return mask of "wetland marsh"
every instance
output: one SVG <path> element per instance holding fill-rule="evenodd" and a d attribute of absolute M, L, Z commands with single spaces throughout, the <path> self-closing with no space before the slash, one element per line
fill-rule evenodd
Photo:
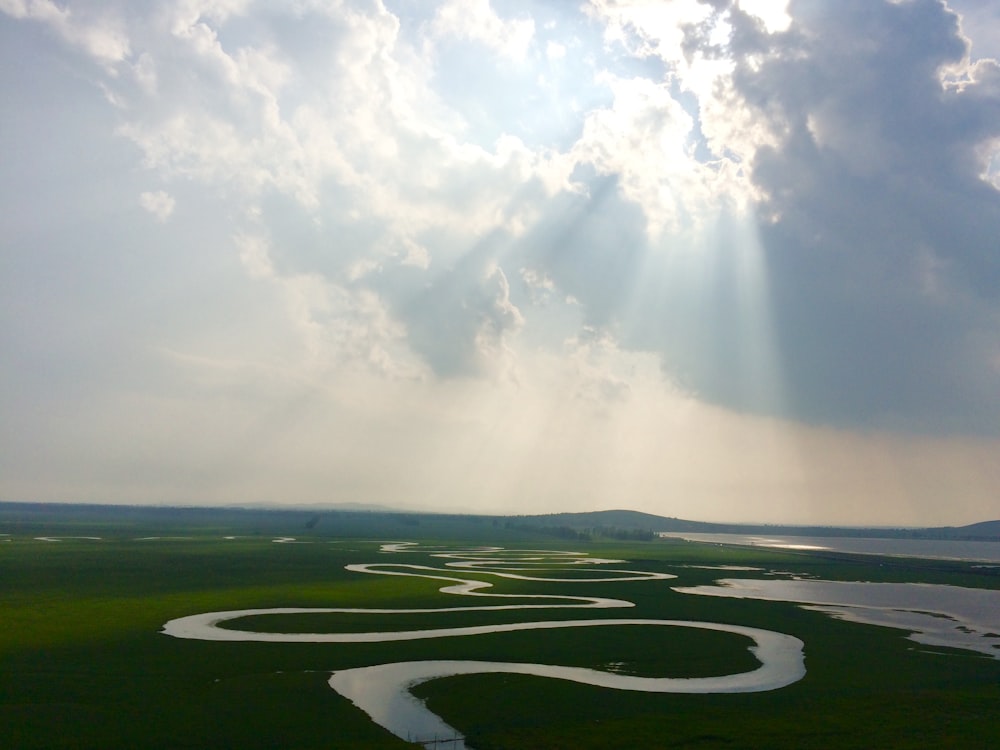
<path fill-rule="evenodd" d="M 832 581 L 932 585 L 976 590 L 989 600 L 1000 586 L 996 570 L 953 561 L 887 560 L 774 549 L 738 549 L 674 541 L 559 544 L 469 522 L 461 535 L 443 524 L 410 528 L 412 544 L 385 548 L 386 538 L 304 534 L 288 529 L 248 536 L 236 528 L 3 528 L 0 579 L 5 621 L 0 631 L 0 718 L 13 748 L 141 746 L 146 747 L 276 747 L 392 748 L 409 746 L 393 699 L 441 722 L 410 733 L 449 728 L 478 750 L 514 748 L 685 746 L 818 747 L 987 747 L 1000 739 L 993 716 L 1000 689 L 1000 660 L 976 652 L 909 640 L 910 630 L 849 621 L 787 601 L 691 595 L 682 589 L 725 586 L 719 581 Z M 635 686 L 715 685 L 759 673 L 770 661 L 761 634 L 775 634 L 792 669 L 762 692 L 645 692 Z M 395 673 L 370 714 L 352 690 L 370 690 L 377 672 Z M 985 635 L 997 614 L 988 607 L 976 622 Z M 375 715 L 389 706 L 384 723 Z"/>

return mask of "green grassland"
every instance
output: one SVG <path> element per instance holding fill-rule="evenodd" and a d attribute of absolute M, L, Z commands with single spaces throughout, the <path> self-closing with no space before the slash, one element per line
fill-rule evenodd
<path fill-rule="evenodd" d="M 609 567 L 674 573 L 677 580 L 571 583 L 507 580 L 462 570 L 454 575 L 491 581 L 497 593 L 568 594 L 628 599 L 633 609 L 569 609 L 394 615 L 315 614 L 245 618 L 229 626 L 278 632 L 423 628 L 537 620 L 607 617 L 704 620 L 767 628 L 797 636 L 805 642 L 807 676 L 794 685 L 773 692 L 737 695 L 659 695 L 609 690 L 521 675 L 474 675 L 434 680 L 415 691 L 479 750 L 510 748 L 766 747 L 771 748 L 990 748 L 1000 746 L 1000 661 L 960 650 L 919 646 L 897 630 L 845 622 L 787 603 L 700 597 L 673 592 L 670 586 L 707 584 L 720 577 L 757 577 L 760 573 L 711 570 L 692 566 L 745 565 L 843 580 L 916 581 L 1000 589 L 999 570 L 954 562 L 907 560 L 693 544 L 675 541 L 631 542 L 558 541 L 488 523 L 447 519 L 417 523 L 378 516 L 347 525 L 250 521 L 236 526 L 223 515 L 195 523 L 89 518 L 0 521 L 9 542 L 0 542 L 0 746 L 14 748 L 210 747 L 407 748 L 325 684 L 332 670 L 392 661 L 440 658 L 538 662 L 616 669 L 649 676 L 709 676 L 753 668 L 744 638 L 727 633 L 663 627 L 583 628 L 374 644 L 231 643 L 175 639 L 158 632 L 167 620 L 200 612 L 258 607 L 468 607 L 470 600 L 438 593 L 439 581 L 346 572 L 349 563 L 407 563 L 441 566 L 424 551 L 380 554 L 379 542 L 404 539 L 446 545 L 495 543 L 509 548 L 572 549 L 629 562 Z M 94 540 L 36 541 L 35 535 L 100 535 Z M 188 539 L 137 540 L 146 535 L 178 535 Z M 282 534 L 308 543 L 275 544 Z"/>

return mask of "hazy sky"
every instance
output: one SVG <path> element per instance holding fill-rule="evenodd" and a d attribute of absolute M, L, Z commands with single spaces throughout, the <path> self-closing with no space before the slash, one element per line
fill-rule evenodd
<path fill-rule="evenodd" d="M 1000 7 L 992 0 L 739 0 L 653 2 L 541 0 L 168 0 L 0 0 L 0 499 L 194 504 L 360 502 L 449 511 L 527 513 L 624 507 L 683 518 L 801 523 L 958 524 L 1000 517 L 1000 65 Z"/>

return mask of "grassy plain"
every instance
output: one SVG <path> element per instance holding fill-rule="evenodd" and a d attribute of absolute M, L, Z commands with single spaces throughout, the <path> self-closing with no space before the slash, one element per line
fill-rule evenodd
<path fill-rule="evenodd" d="M 383 662 L 437 658 L 530 661 L 619 669 L 641 675 L 700 676 L 752 668 L 745 641 L 733 634 L 654 627 L 570 629 L 379 644 L 222 643 L 172 639 L 158 632 L 165 621 L 191 613 L 255 607 L 308 606 L 408 608 L 469 605 L 469 600 L 441 594 L 436 581 L 358 574 L 343 569 L 348 563 L 408 563 L 441 566 L 424 551 L 380 555 L 379 541 L 404 538 L 431 544 L 495 543 L 509 548 L 577 549 L 595 556 L 629 560 L 618 567 L 674 573 L 678 580 L 566 584 L 492 579 L 497 593 L 576 594 L 628 599 L 635 608 L 599 610 L 558 609 L 436 615 L 313 615 L 246 619 L 239 627 L 272 631 L 398 629 L 585 617 L 691 619 L 757 626 L 796 635 L 806 643 L 807 675 L 801 682 L 775 692 L 740 695 L 658 695 L 606 690 L 553 680 L 502 674 L 455 677 L 423 684 L 416 691 L 480 750 L 511 748 L 765 747 L 770 748 L 990 748 L 1000 746 L 1000 660 L 956 650 L 918 646 L 900 631 L 844 622 L 785 603 L 699 597 L 672 592 L 671 585 L 699 585 L 720 577 L 759 576 L 759 572 L 718 571 L 694 566 L 743 565 L 844 580 L 918 581 L 1000 589 L 998 570 L 959 563 L 848 556 L 667 542 L 619 543 L 546 541 L 527 532 L 453 519 L 368 529 L 278 526 L 234 527 L 221 518 L 204 524 L 167 526 L 95 519 L 15 523 L 0 520 L 0 574 L 0 745 L 12 748 L 206 747 L 403 748 L 406 744 L 384 731 L 325 684 L 332 670 Z M 101 540 L 37 541 L 43 535 L 93 535 Z M 291 535 L 307 543 L 279 544 L 270 540 Z M 159 533 L 191 538 L 139 540 Z"/>

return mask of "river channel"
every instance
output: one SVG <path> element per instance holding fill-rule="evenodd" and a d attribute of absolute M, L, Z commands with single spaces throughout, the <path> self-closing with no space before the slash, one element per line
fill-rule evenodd
<path fill-rule="evenodd" d="M 694 628 L 728 632 L 747 637 L 760 666 L 747 672 L 700 678 L 638 677 L 577 667 L 532 663 L 441 660 L 388 663 L 336 671 L 329 680 L 330 686 L 365 712 L 372 720 L 403 739 L 437 748 L 439 739 L 446 738 L 449 750 L 470 750 L 460 734 L 413 696 L 409 688 L 427 680 L 454 675 L 493 672 L 519 673 L 566 680 L 613 689 L 665 693 L 725 693 L 775 690 L 800 680 L 805 674 L 803 643 L 792 636 L 758 628 L 685 620 L 627 619 L 549 620 L 479 626 L 355 633 L 268 633 L 218 626 L 249 615 L 323 613 L 393 614 L 522 609 L 595 608 L 629 608 L 635 605 L 626 599 L 564 595 L 508 595 L 488 592 L 491 582 L 455 575 L 462 570 L 479 575 L 570 584 L 664 580 L 676 577 L 671 574 L 619 569 L 601 570 L 595 575 L 578 575 L 579 566 L 606 565 L 623 561 L 590 558 L 578 552 L 509 551 L 498 548 L 476 548 L 468 550 L 434 553 L 447 560 L 444 568 L 416 565 L 371 564 L 346 566 L 354 572 L 427 578 L 446 582 L 440 592 L 471 597 L 488 597 L 503 603 L 452 608 L 414 609 L 331 608 L 271 608 L 202 613 L 173 619 L 164 625 L 163 633 L 177 638 L 220 641 L 293 642 L 375 642 L 470 636 L 488 633 L 565 628 L 630 627 Z M 383 546 L 382 552 L 411 551 L 417 546 L 397 543 Z M 563 571 L 563 576 L 537 574 L 547 570 Z"/>

